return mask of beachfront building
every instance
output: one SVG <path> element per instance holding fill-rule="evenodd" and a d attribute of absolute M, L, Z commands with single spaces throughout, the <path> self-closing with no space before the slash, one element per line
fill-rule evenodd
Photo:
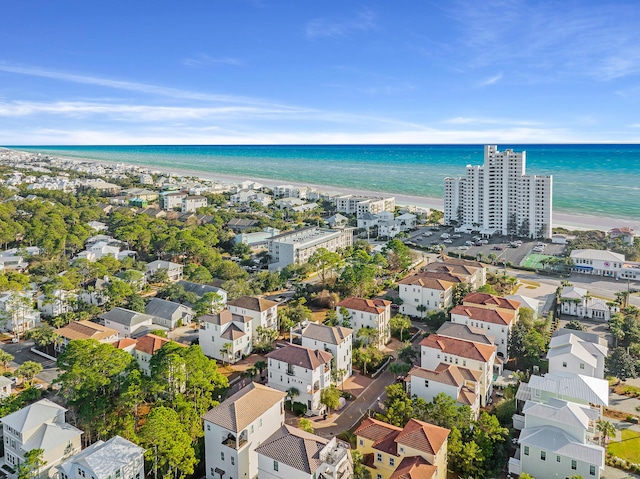
<path fill-rule="evenodd" d="M 466 165 L 466 176 L 455 178 L 445 178 L 444 219 L 445 225 L 455 225 L 461 231 L 479 231 L 484 235 L 488 236 L 497 232 L 504 235 L 514 234 L 522 237 L 543 238 L 550 238 L 552 230 L 552 176 L 526 175 L 526 152 L 516 152 L 510 149 L 499 152 L 496 145 L 484 145 L 484 166 Z"/>
<path fill-rule="evenodd" d="M 331 385 L 331 364 L 333 357 L 332 353 L 319 349 L 312 349 L 290 344 L 284 347 L 272 351 L 266 355 L 268 362 L 268 384 L 275 389 L 286 392 L 296 388 L 299 394 L 292 401 L 300 402 L 305 405 L 310 413 L 317 415 L 322 414 L 325 408 L 320 402 L 320 395 L 322 390 Z"/>
<path fill-rule="evenodd" d="M 231 364 L 235 363 L 243 357 L 251 354 L 254 334 L 252 326 L 253 319 L 249 316 L 234 313 L 226 309 L 218 313 L 201 315 L 198 320 L 201 324 L 199 331 L 199 345 L 206 356 Z"/>
<path fill-rule="evenodd" d="M 493 390 L 493 375 L 501 373 L 502 365 L 501 361 L 496 359 L 496 346 L 432 334 L 420 341 L 421 352 L 420 356 L 421 360 L 420 364 L 421 368 L 434 371 L 441 363 L 450 364 L 480 372 L 479 383 L 480 403 L 483 407 L 487 405 Z"/>
<path fill-rule="evenodd" d="M 207 198 L 203 196 L 195 195 L 189 195 L 182 199 L 182 204 L 181 213 L 195 213 L 198 208 L 207 207 Z"/>
<path fill-rule="evenodd" d="M 57 479 L 109 479 L 113 478 L 132 479 L 144 479 L 145 475 L 144 466 L 144 449 L 120 436 L 115 436 L 106 441 L 99 440 L 74 456 L 56 467 Z"/>
<path fill-rule="evenodd" d="M 282 198 L 289 198 L 306 199 L 308 194 L 312 189 L 308 187 L 301 187 L 290 185 L 280 185 L 273 188 L 273 193 L 275 197 Z"/>
<path fill-rule="evenodd" d="M 611 314 L 619 311 L 619 307 L 616 303 L 591 296 L 586 289 L 572 286 L 565 286 L 562 290 L 560 300 L 561 313 L 571 316 L 575 316 L 579 318 L 584 318 L 595 319 L 607 322 L 611 319 Z"/>
<path fill-rule="evenodd" d="M 269 239 L 268 248 L 270 258 L 269 270 L 279 270 L 291 264 L 303 264 L 307 263 L 310 257 L 320 248 L 324 248 L 332 252 L 352 246 L 353 242 L 353 228 L 345 228 L 341 230 L 336 230 L 320 228 L 312 226 L 301 229 L 280 234 Z"/>
<path fill-rule="evenodd" d="M 416 396 L 423 399 L 429 404 L 438 394 L 443 393 L 455 399 L 459 405 L 465 405 L 470 407 L 476 419 L 480 409 L 480 384 L 481 372 L 447 363 L 441 363 L 434 369 L 428 369 L 417 366 L 413 367 L 405 379 L 409 396 Z"/>
<path fill-rule="evenodd" d="M 159 200 L 160 205 L 163 210 L 168 211 L 182 209 L 183 201 L 188 195 L 187 193 L 179 192 L 165 192 L 160 195 Z"/>
<path fill-rule="evenodd" d="M 284 400 L 286 393 L 253 382 L 229 397 L 204 415 L 205 465 L 206 479 L 233 479 L 256 478 L 258 474 L 258 455 L 255 448 L 267 441 L 284 423 L 285 416 L 284 407 Z"/>
<path fill-rule="evenodd" d="M 390 327 L 391 309 L 391 302 L 387 300 L 377 298 L 371 299 L 353 297 L 349 297 L 339 302 L 336 306 L 336 311 L 339 323 L 348 322 L 357 336 L 358 332 L 361 328 L 370 328 L 378 331 L 377 347 L 381 348 L 390 341 L 391 337 Z"/>
<path fill-rule="evenodd" d="M 327 439 L 288 425 L 284 425 L 256 449 L 258 456 L 258 478 L 263 479 L 318 479 L 322 478 L 341 479 L 353 479 L 353 463 L 349 449 L 349 445 L 335 438 Z"/>
<path fill-rule="evenodd" d="M 48 477 L 49 470 L 71 456 L 80 452 L 82 431 L 67 423 L 65 419 L 66 409 L 47 399 L 42 399 L 0 419 L 4 441 L 4 465 L 15 470 L 19 464 L 24 462 L 26 453 L 34 449 L 43 449 L 44 466 L 40 470 L 39 477 Z"/>
<path fill-rule="evenodd" d="M 633 245 L 635 240 L 635 229 L 628 227 L 620 227 L 618 228 L 614 228 L 609 230 L 608 234 L 610 238 L 615 240 L 619 238 L 623 243 L 629 245 Z"/>
<path fill-rule="evenodd" d="M 449 430 L 435 425 L 414 419 L 410 419 L 406 425 L 402 428 L 368 417 L 359 426 L 355 431 L 356 439 L 356 450 L 362 454 L 363 464 L 371 474 L 371 478 L 382 479 L 405 479 L 409 478 L 432 479 L 447 479 L 447 450 Z"/>
<path fill-rule="evenodd" d="M 358 195 L 352 195 L 343 195 L 335 198 L 336 210 L 341 213 L 354 214 L 358 217 L 364 214 L 376 214 L 384 211 L 393 212 L 395 209 L 395 197 L 364 196 Z"/>
<path fill-rule="evenodd" d="M 592 335 L 583 335 L 575 334 L 570 330 L 563 329 L 564 334 L 554 335 L 551 339 L 547 356 L 549 363 L 549 373 L 562 372 L 566 372 L 585 375 L 601 379 L 604 379 L 605 371 L 605 359 L 608 353 L 608 349 L 606 345 L 602 345 L 599 339 L 593 338 Z"/>
<path fill-rule="evenodd" d="M 580 273 L 610 277 L 614 277 L 619 279 L 640 280 L 640 262 L 634 262 L 626 261 L 625 256 L 621 254 L 603 250 L 581 249 L 571 251 L 570 257 L 572 261 L 572 271 Z"/>
<path fill-rule="evenodd" d="M 335 378 L 338 385 L 343 382 L 352 375 L 352 352 L 353 330 L 342 326 L 328 326 L 313 322 L 305 321 L 290 330 L 290 342 L 311 349 L 322 349 L 329 352 L 334 356 L 331 365 L 333 371 L 342 371 L 341 375 Z"/>

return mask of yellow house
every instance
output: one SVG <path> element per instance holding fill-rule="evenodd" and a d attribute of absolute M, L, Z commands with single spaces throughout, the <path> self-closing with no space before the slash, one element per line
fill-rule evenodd
<path fill-rule="evenodd" d="M 445 479 L 447 475 L 447 441 L 450 430 L 432 424 L 412 419 L 402 428 L 391 425 L 368 417 L 361 424 L 355 432 L 357 439 L 356 449 L 363 455 L 363 463 L 371 473 L 373 479 Z"/>

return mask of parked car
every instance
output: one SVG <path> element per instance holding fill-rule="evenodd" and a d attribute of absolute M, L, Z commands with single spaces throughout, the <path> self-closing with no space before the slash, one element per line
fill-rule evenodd
<path fill-rule="evenodd" d="M 450 244 L 453 243 L 453 240 L 449 239 L 444 239 L 443 242 L 444 243 Z"/>
<path fill-rule="evenodd" d="M 465 242 L 465 245 L 468 246 L 472 246 L 474 243 L 473 242 L 468 240 L 468 241 Z"/>
<path fill-rule="evenodd" d="M 454 234 L 453 233 L 452 238 L 456 238 L 457 239 L 462 237 L 462 235 L 458 234 Z"/>
<path fill-rule="evenodd" d="M 482 239 L 481 241 L 480 239 L 480 243 L 484 245 L 488 244 L 490 242 L 486 239 Z"/>
<path fill-rule="evenodd" d="M 503 250 L 503 246 L 499 245 L 495 245 L 493 248 L 493 250 L 501 251 Z"/>
<path fill-rule="evenodd" d="M 463 246 L 465 245 L 458 247 L 459 250 L 464 251 L 468 250 L 470 248 L 467 246 Z"/>

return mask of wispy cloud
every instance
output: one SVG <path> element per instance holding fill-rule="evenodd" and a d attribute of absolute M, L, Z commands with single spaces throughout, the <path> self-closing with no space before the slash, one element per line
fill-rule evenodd
<path fill-rule="evenodd" d="M 118 80 L 44 69 L 36 67 L 4 64 L 0 63 L 0 71 L 23 75 L 52 79 L 81 84 L 103 86 L 120 90 L 133 91 L 146 94 L 172 98 L 229 103 L 275 105 L 273 103 L 264 100 L 241 96 L 205 93 L 167 87 L 150 84 Z"/>
<path fill-rule="evenodd" d="M 503 78 L 503 74 L 501 71 L 501 73 L 486 79 L 480 82 L 480 87 L 484 87 L 496 84 L 498 82 Z"/>
<path fill-rule="evenodd" d="M 463 125 L 505 125 L 528 126 L 538 126 L 542 123 L 528 120 L 521 120 L 506 118 L 471 117 L 458 116 L 444 120 L 442 123 L 446 124 Z"/>
<path fill-rule="evenodd" d="M 183 64 L 187 66 L 194 67 L 199 67 L 219 64 L 223 65 L 238 66 L 243 66 L 244 62 L 239 59 L 231 57 L 212 57 L 206 54 L 199 54 L 189 57 L 183 60 Z"/>
<path fill-rule="evenodd" d="M 345 37 L 354 32 L 362 32 L 370 30 L 376 27 L 376 16 L 370 9 L 364 8 L 353 18 L 349 19 L 330 17 L 317 18 L 307 23 L 306 28 L 306 34 L 308 38 L 329 37 L 338 38 Z"/>

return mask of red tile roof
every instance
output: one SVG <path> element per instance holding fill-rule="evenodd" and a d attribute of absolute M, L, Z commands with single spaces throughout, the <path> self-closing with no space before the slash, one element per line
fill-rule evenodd
<path fill-rule="evenodd" d="M 147 354 L 152 355 L 160 349 L 167 343 L 171 341 L 171 340 L 157 336 L 153 334 L 148 334 L 139 338 L 135 347 L 136 350 L 143 352 Z M 175 343 L 185 347 L 187 347 L 179 343 Z"/>
<path fill-rule="evenodd" d="M 284 362 L 288 364 L 294 365 L 314 370 L 323 365 L 331 362 L 333 355 L 330 353 L 322 350 L 314 349 L 316 350 L 310 349 L 300 346 L 290 344 L 282 348 L 274 350 L 266 355 L 267 358 Z"/>
<path fill-rule="evenodd" d="M 137 340 L 132 338 L 123 338 L 111 344 L 118 349 L 125 349 L 130 346 L 137 344 Z"/>
<path fill-rule="evenodd" d="M 463 301 L 463 305 L 481 305 L 493 308 L 507 309 L 509 310 L 518 311 L 521 302 L 486 293 L 474 292 L 468 294 Z"/>
<path fill-rule="evenodd" d="M 354 297 L 350 297 L 343 300 L 337 304 L 337 307 L 343 307 L 349 309 L 378 314 L 382 314 L 391 305 L 390 301 L 382 299 L 369 299 Z"/>
<path fill-rule="evenodd" d="M 420 342 L 421 346 L 439 350 L 447 354 L 485 362 L 489 361 L 496 350 L 496 346 L 483 344 L 459 339 L 442 336 L 435 334 L 431 334 Z"/>
<path fill-rule="evenodd" d="M 445 384 L 461 387 L 464 383 L 465 380 L 469 380 L 479 382 L 482 374 L 478 371 L 474 371 L 467 368 L 459 367 L 455 365 L 446 363 L 441 363 L 433 370 L 431 370 L 417 366 L 414 366 L 409 373 L 408 377 L 413 376 Z"/>
<path fill-rule="evenodd" d="M 457 315 L 464 316 L 477 321 L 502 325 L 509 325 L 515 320 L 515 311 L 502 309 L 498 310 L 482 308 L 482 307 L 462 305 L 458 305 L 451 310 L 452 315 Z"/>
<path fill-rule="evenodd" d="M 401 431 L 402 429 L 396 426 L 371 418 L 366 418 L 356 430 L 354 434 L 375 442 L 380 440 L 392 433 Z"/>
<path fill-rule="evenodd" d="M 431 479 L 437 470 L 437 467 L 432 465 L 425 459 L 420 456 L 410 456 L 402 459 L 402 460 L 394 472 L 390 477 L 390 479 Z"/>
<path fill-rule="evenodd" d="M 446 441 L 451 430 L 411 418 L 396 438 L 397 443 L 419 450 L 432 455 L 436 455 L 440 450 Z"/>

